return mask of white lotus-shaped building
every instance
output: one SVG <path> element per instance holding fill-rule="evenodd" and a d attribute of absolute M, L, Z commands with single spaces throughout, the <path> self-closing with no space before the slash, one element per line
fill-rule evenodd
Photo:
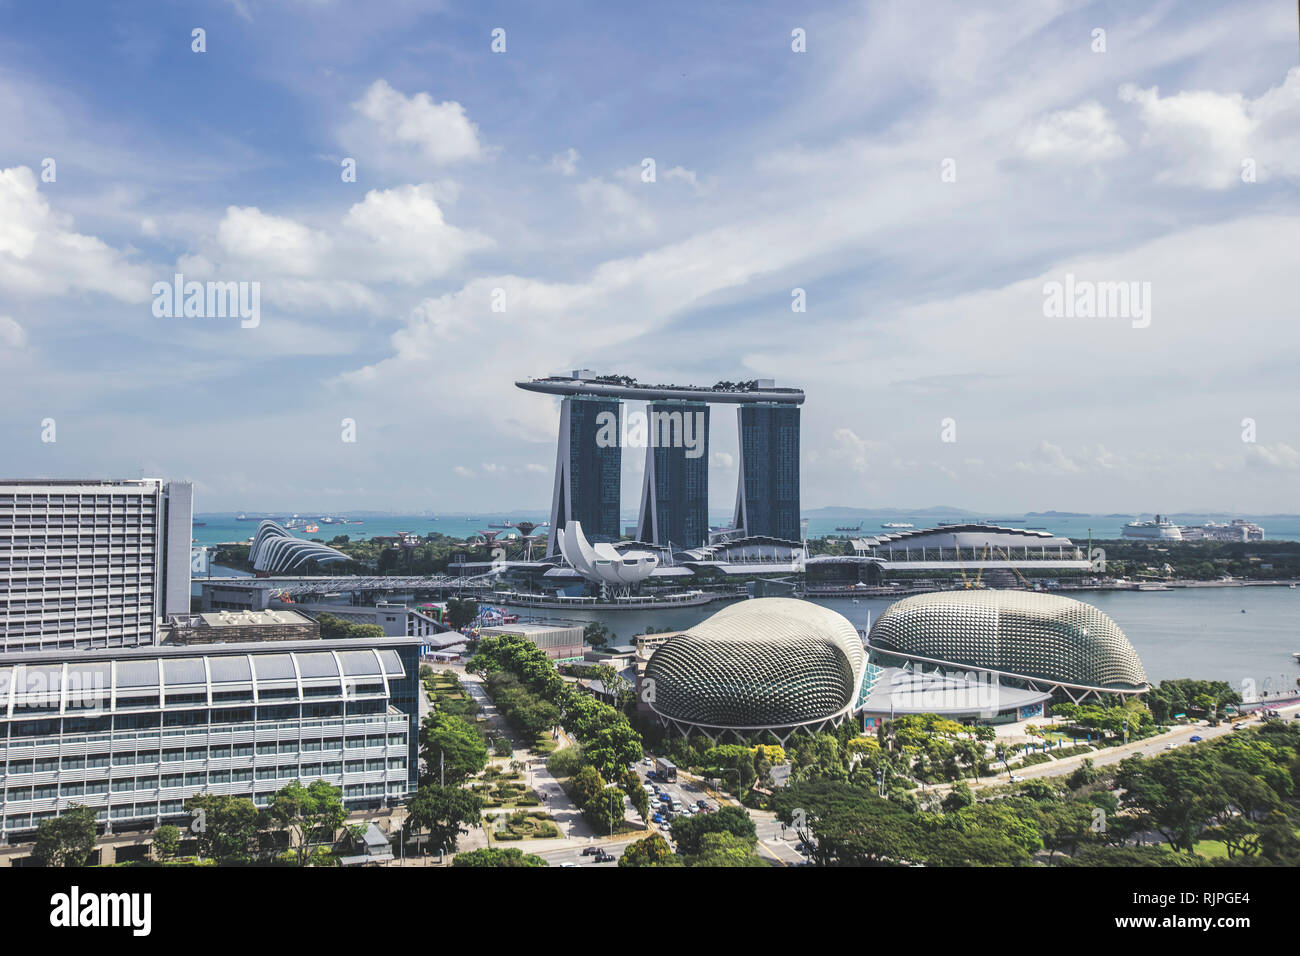
<path fill-rule="evenodd" d="M 658 557 L 650 552 L 641 550 L 621 553 L 608 543 L 590 544 L 583 534 L 580 521 L 573 521 L 556 530 L 557 542 L 561 554 L 576 571 L 588 580 L 619 589 L 625 589 L 644 580 L 654 571 L 658 564 Z"/>

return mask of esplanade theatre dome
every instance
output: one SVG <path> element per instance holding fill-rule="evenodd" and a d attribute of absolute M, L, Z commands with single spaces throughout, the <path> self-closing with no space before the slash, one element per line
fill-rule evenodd
<path fill-rule="evenodd" d="M 1117 623 L 1092 605 L 1058 595 L 1024 591 L 976 590 L 924 594 L 902 599 L 884 610 L 870 630 L 869 641 L 873 657 L 887 658 L 897 654 L 900 658 L 984 668 L 1031 680 L 1115 693 L 1139 693 L 1150 687 L 1137 653 Z"/>
<path fill-rule="evenodd" d="M 643 679 L 654 682 L 651 707 L 660 717 L 681 726 L 723 730 L 787 729 L 842 719 L 854 710 L 868 666 L 863 642 L 853 624 L 836 612 L 810 602 L 784 598 L 758 598 L 733 604 L 660 646 L 647 663 Z"/>

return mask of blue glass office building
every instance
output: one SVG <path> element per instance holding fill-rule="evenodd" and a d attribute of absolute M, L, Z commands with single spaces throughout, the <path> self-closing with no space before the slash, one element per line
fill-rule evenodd
<path fill-rule="evenodd" d="M 679 550 L 699 547 L 707 541 L 708 519 L 709 407 L 706 403 L 684 402 L 652 402 L 647 405 L 648 439 L 638 530 L 638 539 Z"/>
<path fill-rule="evenodd" d="M 618 541 L 621 535 L 620 521 L 622 401 L 577 395 L 562 400 L 553 502 L 547 554 L 556 554 L 555 529 L 565 527 L 571 520 L 580 522 L 589 542 Z"/>
<path fill-rule="evenodd" d="M 793 404 L 745 404 L 738 408 L 738 431 L 740 456 L 738 490 L 734 524 L 749 536 L 769 536 L 791 541 L 800 541 L 800 408 Z"/>

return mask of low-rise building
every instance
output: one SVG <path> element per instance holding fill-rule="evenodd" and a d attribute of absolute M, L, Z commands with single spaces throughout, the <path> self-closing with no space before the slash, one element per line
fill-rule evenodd
<path fill-rule="evenodd" d="M 580 625 L 556 625 L 529 623 L 482 627 L 478 630 L 481 637 L 512 635 L 524 637 L 541 649 L 545 651 L 549 659 L 559 661 L 581 661 L 584 653 L 584 628 Z"/>
<path fill-rule="evenodd" d="M 163 822 L 186 822 L 185 800 L 200 794 L 234 795 L 265 807 L 274 792 L 294 780 L 324 780 L 340 789 L 349 810 L 373 809 L 407 797 L 418 785 L 418 639 L 399 637 L 364 641 L 330 640 L 239 643 L 0 654 L 0 866 L 23 853 L 4 846 L 30 840 L 37 826 L 74 803 L 92 807 L 105 831 L 152 830 Z"/>

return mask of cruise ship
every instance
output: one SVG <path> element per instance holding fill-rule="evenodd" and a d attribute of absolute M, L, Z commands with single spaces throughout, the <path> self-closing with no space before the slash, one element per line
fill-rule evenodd
<path fill-rule="evenodd" d="M 909 529 L 914 528 L 914 524 L 903 522 L 887 522 L 880 525 L 884 529 Z"/>
<path fill-rule="evenodd" d="M 1125 525 L 1122 533 L 1123 537 L 1128 538 L 1151 540 L 1182 540 L 1183 536 L 1180 527 L 1168 519 L 1157 514 L 1153 520 L 1147 521 L 1134 521 Z"/>

